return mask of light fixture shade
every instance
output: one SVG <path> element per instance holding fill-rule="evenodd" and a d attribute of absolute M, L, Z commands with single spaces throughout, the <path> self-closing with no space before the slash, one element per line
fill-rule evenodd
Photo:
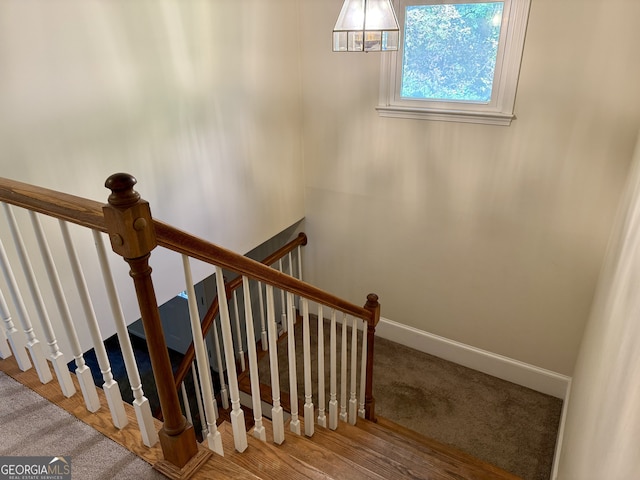
<path fill-rule="evenodd" d="M 374 51 L 397 50 L 399 41 L 399 27 L 396 15 L 390 0 L 345 0 L 333 31 L 333 51 L 341 52 L 346 51 Z"/>

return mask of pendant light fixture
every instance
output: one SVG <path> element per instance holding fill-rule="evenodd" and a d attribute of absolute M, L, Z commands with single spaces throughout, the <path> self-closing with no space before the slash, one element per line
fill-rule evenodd
<path fill-rule="evenodd" d="M 396 15 L 390 0 L 345 0 L 333 31 L 333 51 L 342 52 L 360 52 L 397 50 L 399 41 L 399 26 Z"/>

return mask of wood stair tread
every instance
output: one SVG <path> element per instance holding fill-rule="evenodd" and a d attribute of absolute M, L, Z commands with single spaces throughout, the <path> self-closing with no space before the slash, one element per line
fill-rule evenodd
<path fill-rule="evenodd" d="M 316 425 L 312 441 L 337 454 L 346 455 L 354 462 L 373 470 L 385 478 L 406 478 L 428 480 L 448 480 L 452 478 L 450 475 L 437 473 L 448 466 L 439 461 L 431 459 L 379 438 L 349 424 L 341 423 L 335 432 Z"/>
<path fill-rule="evenodd" d="M 371 441 L 372 436 L 402 448 L 401 451 L 409 455 L 416 454 L 425 459 L 436 460 L 450 466 L 461 473 L 465 479 L 490 480 L 521 480 L 521 478 L 448 445 L 438 442 L 382 417 L 378 417 L 377 422 L 373 422 L 359 419 L 356 427 L 350 427 L 368 433 L 370 437 L 364 438 L 361 434 L 358 438 L 362 441 Z"/>
<path fill-rule="evenodd" d="M 230 479 L 239 480 L 255 480 L 263 478 L 258 476 L 234 462 L 232 459 L 213 453 L 206 463 L 190 478 L 193 480 L 226 480 Z"/>
<path fill-rule="evenodd" d="M 240 453 L 235 450 L 231 425 L 227 422 L 223 422 L 218 429 L 222 438 L 225 457 L 262 479 L 282 480 L 311 479 L 325 480 L 332 478 L 320 470 L 289 454 L 289 452 L 272 443 L 272 435 L 268 436 L 267 443 L 260 440 L 247 433 L 248 446 L 246 452 Z M 216 455 L 208 463 L 214 462 L 220 456 Z"/>
<path fill-rule="evenodd" d="M 366 465 L 362 465 L 349 455 L 344 455 L 345 452 L 336 452 L 327 448 L 315 441 L 315 435 L 310 438 L 305 436 L 304 433 L 298 435 L 290 431 L 288 422 L 285 426 L 285 441 L 281 446 L 288 454 L 312 465 L 326 473 L 333 478 L 340 479 L 347 478 L 350 480 L 382 480 L 389 477 L 381 475 L 373 469 Z M 301 423 L 302 432 L 304 432 L 304 426 L 302 420 Z M 266 427 L 268 433 L 272 425 Z"/>

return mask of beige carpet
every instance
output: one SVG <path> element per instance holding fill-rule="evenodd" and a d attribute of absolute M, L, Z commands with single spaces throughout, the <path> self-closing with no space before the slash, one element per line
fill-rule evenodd
<path fill-rule="evenodd" d="M 26 387 L 0 371 L 0 456 L 52 456 L 63 456 L 71 459 L 71 478 L 81 480 L 138 480 L 142 479 L 161 480 L 166 478 L 155 470 L 146 462 Z"/>
<path fill-rule="evenodd" d="M 546 480 L 550 478 L 557 434 L 562 408 L 561 400 L 432 356 L 383 339 L 377 338 L 374 365 L 374 392 L 377 413 L 426 436 L 456 447 L 480 459 L 500 467 L 527 480 Z"/>

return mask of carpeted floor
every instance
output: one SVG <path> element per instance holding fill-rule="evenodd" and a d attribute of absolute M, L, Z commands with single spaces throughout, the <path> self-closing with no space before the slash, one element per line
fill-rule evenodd
<path fill-rule="evenodd" d="M 144 479 L 159 480 L 166 478 L 137 456 L 106 437 L 26 387 L 0 372 L 0 416 L 2 431 L 0 435 L 0 457 L 46 456 L 71 458 L 71 478 L 86 480 L 109 480 L 113 479 L 134 480 Z"/>
<path fill-rule="evenodd" d="M 480 459 L 500 467 L 527 480 L 546 480 L 550 478 L 557 434 L 562 408 L 561 400 L 435 357 L 377 337 L 375 348 L 374 373 L 374 395 L 377 413 L 426 436 L 456 447 Z"/>

